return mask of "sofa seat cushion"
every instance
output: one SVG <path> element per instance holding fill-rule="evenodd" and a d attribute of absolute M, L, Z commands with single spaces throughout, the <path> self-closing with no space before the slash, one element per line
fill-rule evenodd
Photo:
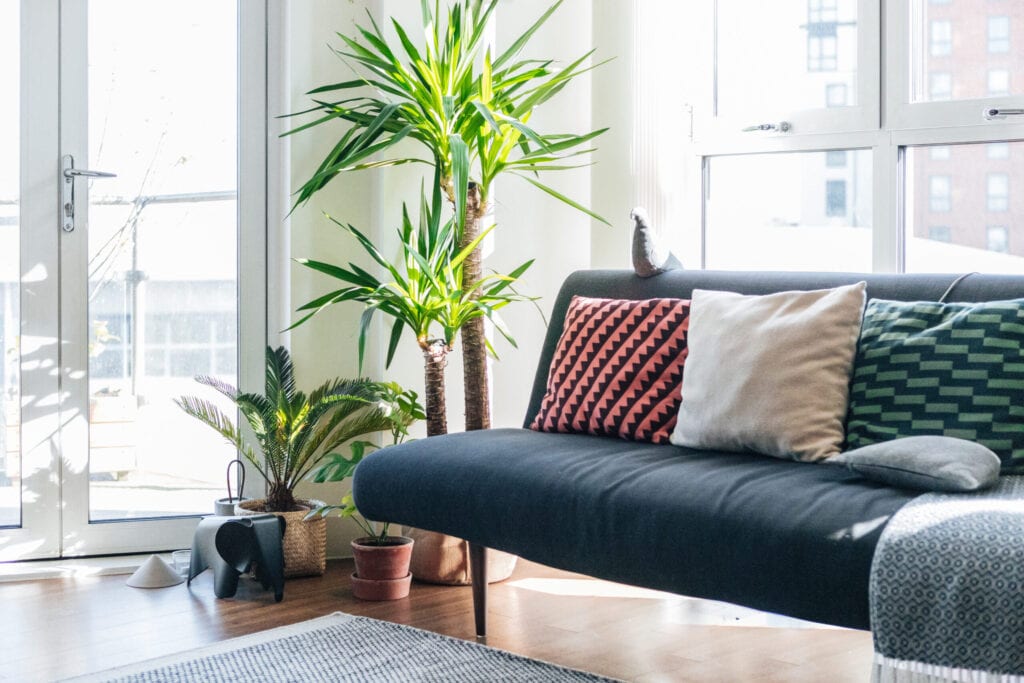
<path fill-rule="evenodd" d="M 887 519 L 916 494 L 864 480 L 842 468 L 779 460 L 746 454 L 701 451 L 587 435 L 542 433 L 521 429 L 496 429 L 428 438 L 384 449 L 368 456 L 357 469 L 354 480 L 355 501 L 365 516 L 451 534 L 541 563 L 594 576 L 692 596 L 722 600 L 810 620 L 868 629 L 868 576 L 874 548 Z"/>

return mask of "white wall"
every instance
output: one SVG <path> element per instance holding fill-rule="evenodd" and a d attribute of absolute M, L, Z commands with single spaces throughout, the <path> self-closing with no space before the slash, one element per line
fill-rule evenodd
<path fill-rule="evenodd" d="M 616 226 L 611 229 L 560 203 L 518 178 L 500 178 L 494 193 L 496 228 L 485 266 L 506 272 L 531 257 L 537 261 L 523 279 L 521 291 L 541 297 L 539 305 L 547 317 L 561 283 L 569 272 L 587 267 L 628 267 L 629 210 L 633 205 L 634 186 L 629 171 L 632 104 L 607 84 L 628 82 L 632 33 L 628 31 L 631 2 L 568 0 L 534 38 L 524 56 L 554 58 L 565 64 L 597 46 L 596 61 L 617 56 L 617 60 L 577 80 L 537 113 L 531 123 L 542 132 L 585 132 L 594 127 L 610 125 L 617 129 L 597 140 L 601 151 L 597 168 L 548 174 L 544 181 L 583 204 L 593 206 Z M 290 217 L 291 255 L 340 262 L 356 259 L 365 264 L 350 240 L 321 216 L 323 210 L 370 233 L 391 251 L 402 201 L 417 202 L 420 172 L 405 167 L 350 174 L 339 178 Z M 352 32 L 355 19 L 363 23 L 367 9 L 380 21 L 394 15 L 405 24 L 418 22 L 418 4 L 404 0 L 351 1 L 307 0 L 290 3 L 288 49 L 291 111 L 304 108 L 306 90 L 325 83 L 349 79 L 349 72 L 325 46 L 339 44 L 334 31 Z M 522 422 L 545 329 L 541 315 L 529 303 L 508 308 L 503 316 L 519 343 L 518 351 L 499 339 L 496 345 L 502 359 L 493 366 L 494 426 L 519 426 Z M 343 303 L 292 332 L 291 343 L 301 385 L 307 387 L 332 376 L 356 374 L 356 342 L 360 305 Z M 380 334 L 363 370 L 371 377 L 393 379 L 422 393 L 422 363 L 415 342 L 407 336 L 390 370 L 384 372 Z M 334 141 L 337 129 L 318 127 L 290 139 L 291 187 L 293 191 L 310 174 Z M 495 39 L 498 51 L 510 43 L 549 6 L 548 0 L 503 0 L 495 18 Z M 326 291 L 331 281 L 297 265 L 289 273 L 293 308 Z M 449 430 L 460 431 L 463 422 L 461 366 L 457 347 L 448 370 Z M 354 525 L 333 519 L 329 528 L 329 555 L 348 556 L 348 541 L 357 534 Z M 335 502 L 342 495 L 343 486 L 307 485 L 301 492 Z"/>
<path fill-rule="evenodd" d="M 352 32 L 354 19 L 365 20 L 365 7 L 376 3 L 354 3 L 331 0 L 303 0 L 288 3 L 288 76 L 290 91 L 285 111 L 271 114 L 282 114 L 307 108 L 308 100 L 303 93 L 325 83 L 346 80 L 344 67 L 326 46 L 339 44 L 335 32 Z M 368 266 L 342 234 L 323 216 L 325 212 L 359 227 L 371 226 L 376 218 L 375 179 L 373 171 L 340 177 L 306 205 L 295 210 L 289 219 L 291 255 L 344 264 L 351 259 Z M 336 376 L 355 377 L 358 373 L 356 348 L 358 334 L 359 306 L 336 306 L 293 331 L 290 336 L 290 346 L 296 365 L 298 386 L 308 389 L 325 380 Z M 291 137 L 285 142 L 291 173 L 289 186 L 293 192 L 308 178 L 336 141 L 335 132 L 323 125 Z M 332 281 L 294 263 L 290 273 L 291 310 L 328 290 Z M 328 522 L 329 556 L 350 556 L 348 542 L 357 536 L 355 524 L 332 517 Z M 299 493 L 336 504 L 347 489 L 347 484 L 309 485 L 301 486 Z M 380 377 L 380 369 L 375 363 L 376 356 L 372 356 L 363 371 L 370 376 Z"/>

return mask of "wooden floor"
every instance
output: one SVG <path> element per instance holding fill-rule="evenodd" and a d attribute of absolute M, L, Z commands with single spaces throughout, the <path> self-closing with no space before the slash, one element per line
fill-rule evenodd
<path fill-rule="evenodd" d="M 520 654 L 631 681 L 721 681 L 838 682 L 868 680 L 871 655 L 870 633 L 819 627 L 779 627 L 777 618 L 739 611 L 727 606 L 606 583 L 521 561 L 512 579 L 491 586 L 488 644 Z M 461 638 L 473 639 L 471 599 L 469 588 L 414 585 L 410 598 L 388 603 L 363 603 L 350 597 L 348 583 L 351 561 L 331 562 L 325 577 L 290 580 L 280 605 L 246 579 L 234 600 L 214 599 L 210 571 L 199 577 L 190 590 L 183 586 L 145 591 L 125 586 L 125 576 L 53 579 L 0 584 L 0 681 L 43 681 L 76 675 L 193 648 L 215 641 L 340 611 L 402 623 Z"/>

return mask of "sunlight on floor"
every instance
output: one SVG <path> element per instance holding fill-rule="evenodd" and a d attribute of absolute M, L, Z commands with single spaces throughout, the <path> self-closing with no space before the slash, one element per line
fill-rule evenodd
<path fill-rule="evenodd" d="M 737 626 L 746 627 L 831 629 L 835 627 L 773 614 L 728 603 L 691 597 L 594 579 L 581 578 L 577 579 L 543 578 L 538 577 L 510 581 L 504 584 L 514 588 L 566 598 L 617 598 L 662 601 L 663 618 L 672 623 L 691 625 Z"/>
<path fill-rule="evenodd" d="M 0 563 L 0 583 L 5 582 L 57 578 L 82 578 L 133 573 L 150 555 L 138 555 L 20 562 Z M 169 563 L 171 558 L 169 554 L 161 554 Z"/>
<path fill-rule="evenodd" d="M 655 600 L 679 598 L 673 594 L 625 585 L 590 579 L 570 579 L 529 578 L 508 582 L 509 586 L 547 594 L 574 597 L 603 597 L 649 599 Z"/>

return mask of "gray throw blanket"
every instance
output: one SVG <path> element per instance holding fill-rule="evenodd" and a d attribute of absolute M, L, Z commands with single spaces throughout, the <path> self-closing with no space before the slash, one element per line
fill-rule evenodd
<path fill-rule="evenodd" d="M 997 675 L 1024 675 L 1024 476 L 1003 476 L 994 489 L 972 494 L 929 493 L 918 497 L 899 510 L 883 532 L 874 555 L 870 579 L 870 609 L 875 651 L 875 679 L 885 681 L 980 680 L 1007 680 Z"/>

